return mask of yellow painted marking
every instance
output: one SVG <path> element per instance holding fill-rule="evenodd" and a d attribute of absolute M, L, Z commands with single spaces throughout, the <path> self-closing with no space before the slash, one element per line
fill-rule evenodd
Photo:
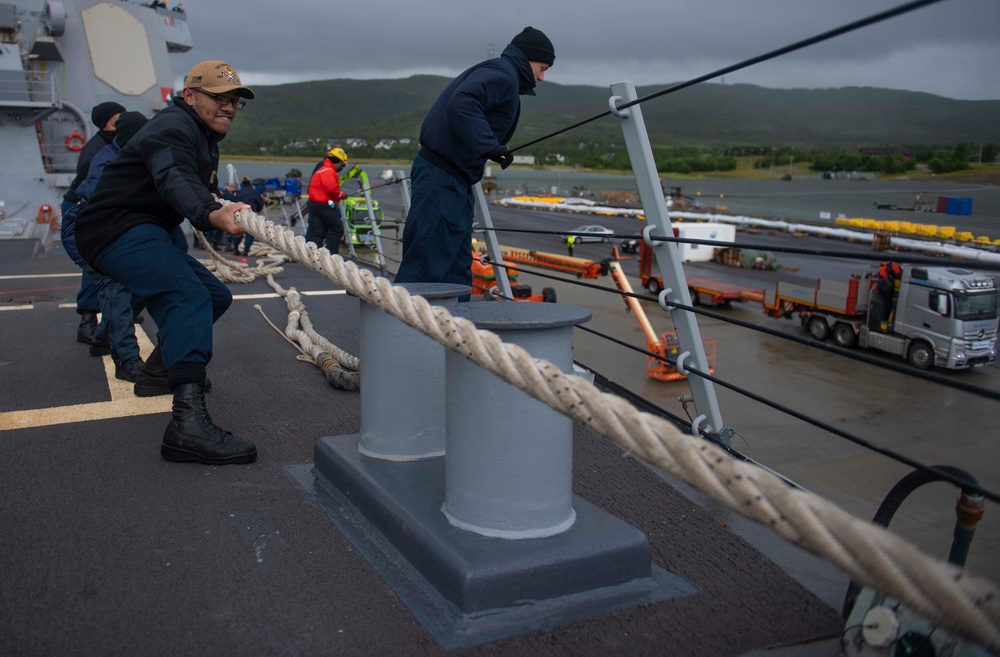
<path fill-rule="evenodd" d="M 107 401 L 67 406 L 4 412 L 0 412 L 0 430 L 21 429 L 170 412 L 173 398 L 169 395 L 147 398 L 136 397 L 133 393 L 133 384 L 114 377 L 115 365 L 109 354 L 103 360 L 108 387 L 111 399 Z M 154 346 L 141 326 L 136 324 L 136 335 L 142 356 L 147 359 Z M 319 290 L 300 292 L 303 296 L 345 295 L 346 290 Z M 262 294 L 234 295 L 234 299 L 247 300 L 280 297 L 276 293 Z M 34 305 L 0 306 L 0 310 L 34 310 Z M 58 308 L 76 308 L 75 303 L 63 303 Z M 49 277 L 78 275 L 76 274 L 49 275 Z M 29 278 L 16 276 L 3 278 Z"/>
<path fill-rule="evenodd" d="M 111 401 L 0 413 L 0 430 L 8 430 L 52 426 L 62 424 L 171 412 L 172 396 L 168 395 L 146 398 L 134 397 L 132 383 L 118 379 L 114 376 L 115 366 L 109 354 L 103 360 Z M 139 343 L 140 351 L 146 358 L 152 351 L 153 345 L 141 326 L 136 325 L 136 337 Z"/>

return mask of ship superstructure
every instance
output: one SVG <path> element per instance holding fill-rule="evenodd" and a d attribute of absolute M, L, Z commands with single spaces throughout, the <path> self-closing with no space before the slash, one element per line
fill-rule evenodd
<path fill-rule="evenodd" d="M 169 53 L 187 51 L 193 46 L 185 13 L 119 0 L 21 0 L 15 3 L 0 3 L 0 238 L 34 238 L 45 226 L 36 222 L 44 204 L 56 209 L 75 174 L 80 149 L 96 130 L 90 119 L 90 108 L 101 102 L 116 101 L 128 109 L 150 117 L 167 105 L 175 83 Z"/>

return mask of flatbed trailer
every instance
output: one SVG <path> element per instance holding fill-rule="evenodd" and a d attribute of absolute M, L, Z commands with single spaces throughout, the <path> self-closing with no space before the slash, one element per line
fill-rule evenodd
<path fill-rule="evenodd" d="M 749 301 L 764 303 L 764 291 L 760 289 L 755 289 L 699 277 L 686 277 L 686 281 L 693 305 L 720 306 L 726 305 L 733 301 Z M 652 294 L 657 295 L 666 287 L 663 282 L 658 271 L 654 271 L 654 260 L 653 250 L 640 240 L 639 249 L 640 254 L 639 263 L 640 284 Z"/>
<path fill-rule="evenodd" d="M 738 285 L 713 280 L 705 278 L 687 276 L 686 280 L 693 305 L 719 306 L 728 304 L 733 301 L 739 301 L 764 302 L 764 291 L 760 289 L 753 289 Z"/>

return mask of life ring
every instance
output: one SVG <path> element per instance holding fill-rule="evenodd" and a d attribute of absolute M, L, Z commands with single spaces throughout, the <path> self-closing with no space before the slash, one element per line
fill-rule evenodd
<path fill-rule="evenodd" d="M 85 143 L 83 135 L 78 132 L 74 131 L 67 136 L 65 140 L 66 146 L 70 151 L 77 152 L 81 151 Z"/>
<path fill-rule="evenodd" d="M 50 223 L 55 217 L 54 211 L 51 205 L 47 204 L 42 204 L 36 214 L 36 223 L 41 224 Z"/>

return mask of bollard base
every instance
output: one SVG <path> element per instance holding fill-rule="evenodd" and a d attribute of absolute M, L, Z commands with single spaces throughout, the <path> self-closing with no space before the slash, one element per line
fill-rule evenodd
<path fill-rule="evenodd" d="M 636 604 L 654 602 L 696 592 L 690 584 L 651 564 L 648 540 L 639 530 L 581 499 L 573 497 L 578 520 L 564 533 L 542 539 L 512 540 L 485 537 L 451 526 L 440 510 L 444 500 L 444 458 L 402 463 L 368 458 L 358 453 L 358 435 L 321 438 L 315 445 L 315 466 L 293 466 L 290 471 L 441 646 L 447 649 L 471 646 L 556 626 Z"/>

